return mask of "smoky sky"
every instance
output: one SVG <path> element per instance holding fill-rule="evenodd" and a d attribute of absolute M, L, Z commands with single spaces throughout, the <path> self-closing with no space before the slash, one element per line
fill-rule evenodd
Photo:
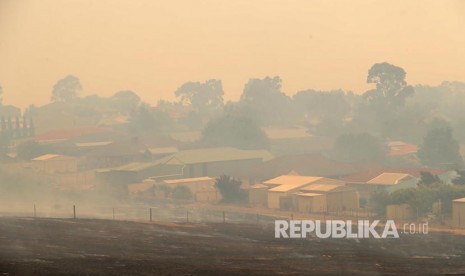
<path fill-rule="evenodd" d="M 151 104 L 161 98 L 173 99 L 176 88 L 188 81 L 202 81 L 214 78 L 223 80 L 226 99 L 237 99 L 248 79 L 279 75 L 283 80 L 283 90 L 289 94 L 309 88 L 324 90 L 340 88 L 360 93 L 370 88 L 365 82 L 368 69 L 375 63 L 386 61 L 406 69 L 408 83 L 437 85 L 444 80 L 465 80 L 465 3 L 460 1 L 319 1 L 297 0 L 283 1 L 261 0 L 208 0 L 140 1 L 118 0 L 0 0 L 0 82 L 5 93 L 4 103 L 25 107 L 31 103 L 42 104 L 49 102 L 52 87 L 57 80 L 69 74 L 78 75 L 83 86 L 82 95 L 98 94 L 106 97 L 120 90 L 133 90 Z"/>

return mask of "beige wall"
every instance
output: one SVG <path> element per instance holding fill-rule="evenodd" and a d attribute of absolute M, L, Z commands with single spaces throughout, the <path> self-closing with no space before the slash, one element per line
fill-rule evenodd
<path fill-rule="evenodd" d="M 321 195 L 319 196 L 315 196 L 311 197 L 307 196 L 297 196 L 297 201 L 298 209 L 296 209 L 300 212 L 310 213 L 315 212 L 326 212 L 327 210 L 326 206 L 327 204 L 325 195 Z"/>
<path fill-rule="evenodd" d="M 249 202 L 251 205 L 266 206 L 267 204 L 267 199 L 268 189 L 266 188 L 253 188 L 248 190 L 249 198 Z"/>
<path fill-rule="evenodd" d="M 409 205 L 407 204 L 398 204 L 394 205 L 388 205 L 386 208 L 386 215 L 388 219 L 400 221 L 404 221 L 404 220 L 413 218 L 413 211 Z"/>
<path fill-rule="evenodd" d="M 354 191 L 348 191 L 332 192 L 327 194 L 327 207 L 328 211 L 336 211 L 351 210 L 355 210 L 359 208 L 359 195 L 357 191 L 353 190 Z"/>
<path fill-rule="evenodd" d="M 465 228 L 465 202 L 453 202 L 452 211 L 452 221 L 453 227 L 460 228 Z"/>

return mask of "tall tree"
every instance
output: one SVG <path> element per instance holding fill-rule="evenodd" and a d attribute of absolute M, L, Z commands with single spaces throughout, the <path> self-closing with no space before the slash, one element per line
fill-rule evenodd
<path fill-rule="evenodd" d="M 185 105 L 190 105 L 194 110 L 199 111 L 204 111 L 210 109 L 217 109 L 223 107 L 223 97 L 224 93 L 221 80 L 211 79 L 203 83 L 199 82 L 189 82 L 185 83 L 175 91 L 176 97 L 180 98 L 180 102 Z"/>
<path fill-rule="evenodd" d="M 378 63 L 373 65 L 368 72 L 367 83 L 374 83 L 377 88 L 367 91 L 364 95 L 365 99 L 376 107 L 385 109 L 389 108 L 393 108 L 395 109 L 404 106 L 406 98 L 413 95 L 414 91 L 412 87 L 405 82 L 406 73 L 403 69 L 394 65 L 385 62 L 383 63 Z"/>
<path fill-rule="evenodd" d="M 241 203 L 246 201 L 247 196 L 245 192 L 241 188 L 241 181 L 226 175 L 222 175 L 216 179 L 215 185 L 220 192 L 222 196 L 222 202 L 229 203 Z"/>
<path fill-rule="evenodd" d="M 461 168 L 463 165 L 463 161 L 459 151 L 459 143 L 454 139 L 452 129 L 449 125 L 436 125 L 438 126 L 431 127 L 424 138 L 422 143 L 418 151 L 418 156 L 423 164 L 429 166 L 452 169 L 453 168 Z"/>
<path fill-rule="evenodd" d="M 69 75 L 64 78 L 58 81 L 53 87 L 51 100 L 54 101 L 68 101 L 76 97 L 77 97 L 78 93 L 82 90 L 82 87 L 79 79 L 73 75 Z"/>
<path fill-rule="evenodd" d="M 282 81 L 278 75 L 274 77 L 266 77 L 263 79 L 250 79 L 246 85 L 240 99 L 240 104 L 248 109 L 252 111 L 260 123 L 266 125 L 285 122 L 288 117 L 290 98 L 280 90 Z"/>
<path fill-rule="evenodd" d="M 110 99 L 113 107 L 123 112 L 129 112 L 133 110 L 140 104 L 141 100 L 139 96 L 134 92 L 130 90 L 123 90 L 125 91 L 120 91 L 114 94 Z"/>

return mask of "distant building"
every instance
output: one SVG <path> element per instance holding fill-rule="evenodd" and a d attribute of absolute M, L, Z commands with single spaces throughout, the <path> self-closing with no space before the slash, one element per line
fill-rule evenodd
<path fill-rule="evenodd" d="M 399 189 L 410 188 L 416 187 L 420 179 L 405 173 L 381 173 L 375 177 L 365 182 L 347 182 L 347 186 L 354 188 L 360 193 L 360 197 L 366 200 L 368 200 L 375 191 L 381 190 L 385 190 L 389 192 L 392 192 Z"/>
<path fill-rule="evenodd" d="M 163 163 L 164 175 L 173 175 L 177 174 L 184 178 L 205 177 L 203 176 L 216 177 L 224 174 L 234 176 L 248 170 L 250 167 L 271 159 L 272 155 L 268 151 L 262 150 L 243 150 L 230 147 L 223 147 L 219 148 L 210 148 L 187 150 L 180 151 L 156 161 Z"/>
<path fill-rule="evenodd" d="M 261 184 L 268 187 L 267 194 L 267 208 L 293 210 L 304 212 L 324 212 L 328 211 L 353 210 L 359 208 L 359 199 L 358 194 L 355 190 L 345 186 L 345 182 L 339 180 L 322 177 L 291 175 L 283 175 L 276 178 L 268 180 Z M 249 200 L 258 198 L 258 194 L 264 189 L 260 185 L 260 189 L 252 187 L 249 191 Z M 250 197 L 250 193 L 252 193 L 253 197 Z"/>
<path fill-rule="evenodd" d="M 165 180 L 155 184 L 156 192 L 161 192 L 164 190 L 156 188 L 164 187 L 173 190 L 179 187 L 185 187 L 189 189 L 193 196 L 193 200 L 200 202 L 217 202 L 220 198 L 219 193 L 215 186 L 215 179 L 208 177 L 199 177 L 197 178 L 189 178 L 179 179 Z M 165 192 L 165 197 L 167 196 Z"/>
<path fill-rule="evenodd" d="M 78 159 L 74 157 L 67 156 L 54 154 L 47 154 L 35 158 L 31 160 L 32 168 L 38 171 L 49 173 L 68 172 L 74 172 L 78 171 Z"/>

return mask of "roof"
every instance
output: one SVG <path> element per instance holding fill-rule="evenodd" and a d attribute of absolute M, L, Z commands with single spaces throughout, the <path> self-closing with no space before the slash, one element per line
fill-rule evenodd
<path fill-rule="evenodd" d="M 287 192 L 298 189 L 304 186 L 308 185 L 308 183 L 291 183 L 293 184 L 280 185 L 276 187 L 269 189 L 269 191 L 274 192 Z"/>
<path fill-rule="evenodd" d="M 214 179 L 210 177 L 199 177 L 195 178 L 190 178 L 178 179 L 164 180 L 163 182 L 168 184 L 185 183 L 193 182 L 204 181 L 213 181 Z"/>
<path fill-rule="evenodd" d="M 104 141 L 102 142 L 92 142 L 80 143 L 76 143 L 74 144 L 78 147 L 90 147 L 105 146 L 110 144 L 114 142 L 110 141 Z"/>
<path fill-rule="evenodd" d="M 324 192 L 328 192 L 333 191 L 341 187 L 346 188 L 344 185 L 330 184 L 313 184 L 302 188 L 302 191 L 313 191 Z"/>
<path fill-rule="evenodd" d="M 273 157 L 269 151 L 263 150 L 243 150 L 230 147 L 223 147 L 219 148 L 210 148 L 187 150 L 180 151 L 174 154 L 161 159 L 160 160 L 165 163 L 168 163 L 170 160 L 175 159 L 181 163 L 186 164 L 211 163 L 211 162 L 228 161 L 242 160 L 255 159 L 268 160 Z"/>
<path fill-rule="evenodd" d="M 257 179 L 267 179 L 279 176 L 293 171 L 301 175 L 314 175 L 330 177 L 353 174 L 360 171 L 360 168 L 356 165 L 330 159 L 318 153 L 319 154 L 304 154 L 280 156 L 260 164 L 258 164 L 250 168 L 243 177 L 249 177 Z"/>
<path fill-rule="evenodd" d="M 261 184 L 257 184 L 253 185 L 247 188 L 250 189 L 268 189 L 269 187 L 265 185 Z"/>
<path fill-rule="evenodd" d="M 151 154 L 155 155 L 166 154 L 172 154 L 178 152 L 178 149 L 175 147 L 159 147 L 155 148 L 148 148 L 148 150 Z"/>
<path fill-rule="evenodd" d="M 160 163 L 154 162 L 135 162 L 113 168 L 108 169 L 105 171 L 123 171 L 136 172 L 151 168 L 159 164 Z"/>
<path fill-rule="evenodd" d="M 461 198 L 453 200 L 453 202 L 464 203 L 465 203 L 465 198 Z"/>
<path fill-rule="evenodd" d="M 310 197 L 322 196 L 324 194 L 312 193 L 302 193 L 298 194 L 298 196 L 309 197 Z"/>
<path fill-rule="evenodd" d="M 292 175 L 281 175 L 281 176 L 262 182 L 265 184 L 289 185 L 306 185 L 317 181 L 321 179 L 321 177 L 308 176 Z"/>
<path fill-rule="evenodd" d="M 410 175 L 401 173 L 383 173 L 368 181 L 367 184 L 374 184 L 393 185 L 398 184 L 399 182 L 408 178 L 411 177 Z"/>
<path fill-rule="evenodd" d="M 380 169 L 375 169 L 361 172 L 357 173 L 341 178 L 341 180 L 348 182 L 361 182 L 359 183 L 367 182 L 370 180 L 383 173 L 401 173 L 408 174 L 415 177 L 420 177 L 422 172 L 428 172 L 434 175 L 438 175 L 444 172 L 438 169 L 432 168 L 378 168 Z"/>
<path fill-rule="evenodd" d="M 267 136 L 270 140 L 281 139 L 298 138 L 307 137 L 311 137 L 311 136 L 308 132 L 308 128 L 302 128 L 298 127 L 300 128 L 264 128 L 264 130 Z"/>
<path fill-rule="evenodd" d="M 92 157 L 109 157 L 130 156 L 139 156 L 143 154 L 142 152 L 146 149 L 146 146 L 133 141 L 127 140 L 125 141 L 119 141 L 108 144 L 94 149 L 84 154 L 85 156 Z"/>
<path fill-rule="evenodd" d="M 391 141 L 386 143 L 386 144 L 389 149 L 388 155 L 391 156 L 400 156 L 415 153 L 418 151 L 418 146 L 413 144 L 409 144 L 402 141 Z"/>
<path fill-rule="evenodd" d="M 40 156 L 33 159 L 31 160 L 33 161 L 48 161 L 54 159 L 63 159 L 61 160 L 68 159 L 74 159 L 74 157 L 67 156 L 54 154 L 47 154 Z"/>

